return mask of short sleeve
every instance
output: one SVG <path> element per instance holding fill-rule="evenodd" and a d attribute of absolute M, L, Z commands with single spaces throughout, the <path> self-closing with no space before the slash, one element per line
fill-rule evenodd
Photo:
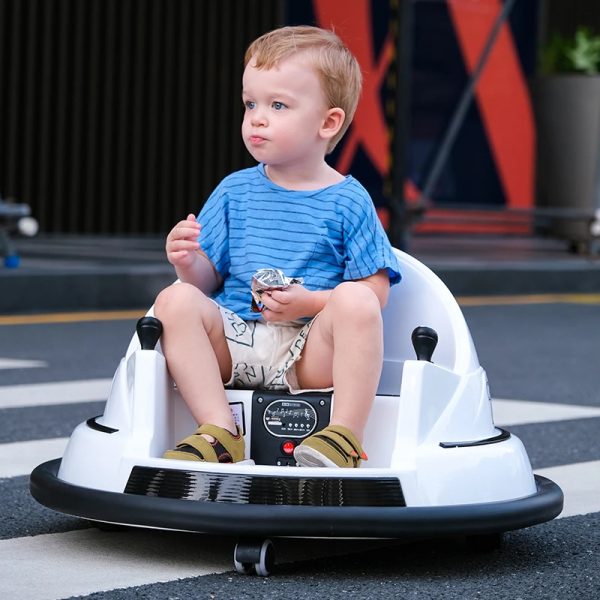
<path fill-rule="evenodd" d="M 344 279 L 349 280 L 361 279 L 370 276 L 383 269 L 387 269 L 391 285 L 398 283 L 401 279 L 400 267 L 399 262 L 378 217 L 371 199 L 367 192 L 362 187 L 362 194 L 356 196 L 348 206 L 345 232 L 346 262 L 344 274 Z"/>
<path fill-rule="evenodd" d="M 209 197 L 198 216 L 197 220 L 202 226 L 198 240 L 203 251 L 212 263 L 219 274 L 225 278 L 229 271 L 230 267 L 228 224 L 228 197 L 226 192 L 220 184 Z"/>

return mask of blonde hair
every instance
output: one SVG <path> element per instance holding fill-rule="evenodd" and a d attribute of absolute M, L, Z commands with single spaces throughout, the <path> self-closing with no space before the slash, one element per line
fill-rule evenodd
<path fill-rule="evenodd" d="M 348 128 L 354 116 L 362 88 L 362 74 L 357 60 L 334 32 L 311 26 L 288 26 L 274 30 L 263 35 L 250 44 L 245 54 L 244 63 L 246 67 L 252 58 L 255 62 L 255 67 L 259 69 L 271 69 L 284 59 L 301 52 L 309 56 L 319 77 L 329 108 L 341 108 L 345 114 L 344 122 L 338 134 L 330 141 L 327 151 L 329 153 L 333 150 Z"/>

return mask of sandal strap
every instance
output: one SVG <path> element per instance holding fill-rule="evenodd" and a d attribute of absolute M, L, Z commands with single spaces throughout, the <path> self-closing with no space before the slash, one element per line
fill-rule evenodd
<path fill-rule="evenodd" d="M 315 446 L 316 449 L 325 454 L 332 449 L 338 454 L 342 462 L 349 466 L 358 466 L 362 460 L 366 460 L 368 458 L 356 436 L 347 428 L 339 425 L 330 425 L 308 438 L 311 442 L 310 445 Z"/>
<path fill-rule="evenodd" d="M 343 440 L 350 445 L 352 449 L 356 452 L 361 459 L 367 460 L 368 458 L 362 447 L 360 443 L 356 437 L 351 430 L 343 426 L 339 425 L 331 425 L 327 427 L 322 431 L 332 432 L 337 434 L 342 437 Z"/>
<path fill-rule="evenodd" d="M 236 427 L 238 434 L 234 436 L 229 430 L 210 424 L 204 424 L 193 434 L 183 439 L 176 447 L 176 452 L 180 452 L 192 455 L 203 461 L 210 462 L 219 462 L 223 463 L 241 461 L 244 457 L 244 447 L 241 436 L 240 430 Z M 213 436 L 215 441 L 211 444 L 202 434 Z"/>
<path fill-rule="evenodd" d="M 210 424 L 204 424 L 198 429 L 198 433 L 209 435 L 215 439 L 215 443 L 212 445 L 215 450 L 218 462 L 237 462 L 244 459 L 244 442 L 239 428 L 236 424 L 236 435 L 232 434 L 229 430 Z"/>
<path fill-rule="evenodd" d="M 180 441 L 176 446 L 174 450 L 181 452 L 194 455 L 200 460 L 208 462 L 219 462 L 216 450 L 210 442 L 196 432 Z"/>

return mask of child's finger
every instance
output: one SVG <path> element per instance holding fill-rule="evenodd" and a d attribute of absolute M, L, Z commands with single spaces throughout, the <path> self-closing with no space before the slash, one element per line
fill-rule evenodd
<path fill-rule="evenodd" d="M 200 230 L 200 226 L 195 226 L 189 221 L 181 221 L 178 225 L 174 227 L 169 236 L 168 239 L 172 240 L 181 239 L 187 239 L 194 240 L 198 237 Z"/>
<path fill-rule="evenodd" d="M 195 250 L 199 248 L 199 244 L 196 240 L 182 239 L 177 239 L 169 242 L 169 251 L 191 251 Z"/>
<path fill-rule="evenodd" d="M 281 311 L 280 308 L 279 303 L 275 301 L 272 297 L 272 292 L 264 292 L 261 299 L 264 307 L 268 310 L 274 313 L 277 313 Z"/>
<path fill-rule="evenodd" d="M 272 299 L 279 303 L 283 304 L 287 304 L 291 301 L 289 292 L 282 290 L 273 290 L 270 295 Z"/>
<path fill-rule="evenodd" d="M 192 236 L 197 237 L 199 236 L 201 228 L 201 224 L 198 223 L 195 216 L 191 213 L 187 216 L 186 220 L 180 223 L 185 227 L 187 231 L 192 231 Z"/>

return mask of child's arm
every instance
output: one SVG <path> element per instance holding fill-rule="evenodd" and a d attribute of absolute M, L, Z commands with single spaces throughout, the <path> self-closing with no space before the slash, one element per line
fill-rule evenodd
<path fill-rule="evenodd" d="M 201 249 L 198 240 L 201 227 L 193 214 L 189 214 L 186 220 L 178 222 L 167 236 L 166 245 L 167 259 L 175 268 L 177 276 L 181 281 L 195 285 L 206 294 L 210 294 L 221 285 L 222 280 L 211 262 Z"/>
<path fill-rule="evenodd" d="M 263 293 L 262 301 L 267 311 L 263 311 L 263 318 L 267 321 L 292 321 L 304 317 L 312 317 L 322 310 L 333 290 L 310 291 L 297 283 L 284 290 Z M 355 282 L 369 286 L 374 292 L 379 300 L 382 309 L 387 302 L 390 286 L 387 270 L 383 269 L 370 276 Z"/>
<path fill-rule="evenodd" d="M 390 289 L 390 281 L 387 269 L 382 269 L 373 275 L 357 281 L 358 282 L 369 286 L 374 292 L 379 300 L 381 308 L 383 309 L 387 303 Z"/>

